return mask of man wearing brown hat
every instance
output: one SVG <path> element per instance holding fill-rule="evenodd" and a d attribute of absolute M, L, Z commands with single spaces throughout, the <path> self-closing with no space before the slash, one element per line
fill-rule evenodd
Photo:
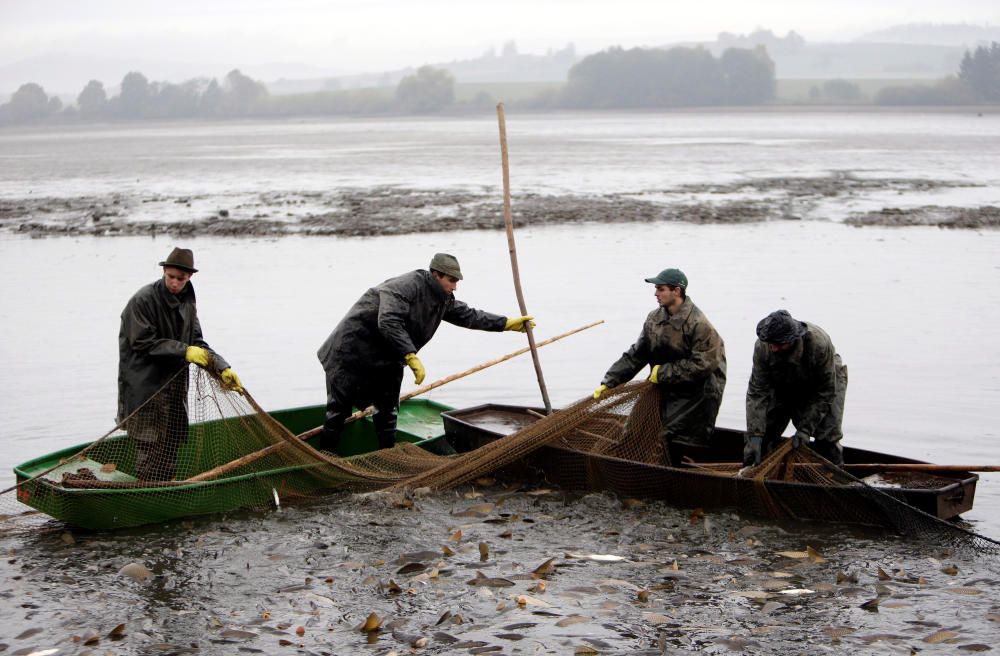
<path fill-rule="evenodd" d="M 789 423 L 793 423 L 796 430 L 792 438 L 793 447 L 807 445 L 835 464 L 842 464 L 842 423 L 848 378 L 847 371 L 828 334 L 816 325 L 794 319 L 787 310 L 779 310 L 770 314 L 759 322 L 756 330 L 758 338 L 754 348 L 753 367 L 746 398 L 747 429 L 744 453 L 744 465 L 756 465 L 772 449 Z"/>
<path fill-rule="evenodd" d="M 630 380 L 645 366 L 652 366 L 649 380 L 660 388 L 662 435 L 673 452 L 696 453 L 710 444 L 726 381 L 726 360 L 724 342 L 706 316 L 686 295 L 688 279 L 680 269 L 669 268 L 644 281 L 654 284 L 658 308 L 648 314 L 638 339 L 609 369 L 593 397 L 598 398 L 608 389 Z"/>
<path fill-rule="evenodd" d="M 327 401 L 326 418 L 320 440 L 321 450 L 336 452 L 345 420 L 355 407 L 362 409 L 373 404 L 377 412 L 373 418 L 380 449 L 394 446 L 400 392 L 404 364 L 412 370 L 417 386 L 423 382 L 426 372 L 416 354 L 434 335 L 442 320 L 462 327 L 487 331 L 524 330 L 530 316 L 510 318 L 471 308 L 454 297 L 454 292 L 463 277 L 457 259 L 450 254 L 438 253 L 433 256 L 428 270 L 420 269 L 387 280 L 367 290 L 342 319 L 316 353 L 326 373 Z"/>
<path fill-rule="evenodd" d="M 204 340 L 197 314 L 195 293 L 189 279 L 195 273 L 193 252 L 187 249 L 175 248 L 160 265 L 164 276 L 135 293 L 122 312 L 119 337 L 118 422 L 125 421 L 125 427 L 136 448 L 135 476 L 141 480 L 167 481 L 175 477 L 177 452 L 188 435 L 187 397 L 188 377 L 184 372 L 190 362 L 215 372 L 227 388 L 243 392 L 239 379 L 223 358 L 212 350 Z"/>

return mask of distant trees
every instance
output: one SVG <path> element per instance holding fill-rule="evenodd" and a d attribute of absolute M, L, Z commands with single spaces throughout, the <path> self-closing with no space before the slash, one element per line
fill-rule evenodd
<path fill-rule="evenodd" d="M 727 49 L 718 60 L 707 49 L 678 47 L 666 50 L 637 48 L 627 50 L 617 47 L 584 58 L 571 69 L 563 100 L 564 104 L 574 107 L 614 108 L 748 104 L 764 103 L 774 97 L 774 65 L 763 46 L 752 49 Z"/>
<path fill-rule="evenodd" d="M 823 82 L 821 86 L 811 86 L 809 93 L 810 102 L 823 103 L 837 103 L 849 104 L 862 102 L 865 97 L 860 86 L 856 83 L 841 79 L 831 79 Z"/>
<path fill-rule="evenodd" d="M 971 104 L 975 102 L 969 86 L 957 77 L 951 76 L 931 84 L 917 84 L 888 86 L 881 89 L 875 94 L 874 103 L 882 105 L 919 105 L 926 106 Z"/>
<path fill-rule="evenodd" d="M 62 101 L 57 97 L 49 97 L 40 85 L 33 83 L 27 83 L 18 88 L 7 103 L 0 105 L 0 121 L 17 122 L 29 122 L 41 120 L 58 113 L 62 108 Z"/>
<path fill-rule="evenodd" d="M 764 46 L 758 46 L 752 49 L 730 48 L 724 51 L 719 62 L 724 85 L 724 104 L 752 105 L 765 103 L 774 97 L 775 83 L 775 67 Z"/>
<path fill-rule="evenodd" d="M 102 83 L 96 80 L 91 80 L 88 83 L 77 97 L 77 106 L 81 116 L 89 118 L 99 116 L 107 112 L 107 95 Z"/>
<path fill-rule="evenodd" d="M 1000 43 L 992 42 L 989 47 L 979 46 L 972 52 L 966 51 L 960 65 L 959 78 L 968 85 L 974 96 L 978 100 L 988 102 L 1000 102 Z"/>
<path fill-rule="evenodd" d="M 412 113 L 426 113 L 439 111 L 454 103 L 454 78 L 448 71 L 428 66 L 423 66 L 418 69 L 415 74 L 404 77 L 399 83 L 396 90 L 396 99 L 400 109 L 405 112 Z"/>

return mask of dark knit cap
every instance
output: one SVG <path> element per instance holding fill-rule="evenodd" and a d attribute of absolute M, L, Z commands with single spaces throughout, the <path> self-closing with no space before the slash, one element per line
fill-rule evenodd
<path fill-rule="evenodd" d="M 805 323 L 794 319 L 787 310 L 778 310 L 770 314 L 759 322 L 756 328 L 757 337 L 765 343 L 783 344 L 791 342 L 803 336 L 807 330 Z"/>

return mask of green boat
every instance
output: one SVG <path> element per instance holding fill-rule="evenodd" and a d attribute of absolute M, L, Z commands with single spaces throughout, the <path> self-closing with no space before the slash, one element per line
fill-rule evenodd
<path fill-rule="evenodd" d="M 177 484 L 144 487 L 133 475 L 134 447 L 125 434 L 114 435 L 98 443 L 82 458 L 73 458 L 91 444 L 87 443 L 64 449 L 26 462 L 13 468 L 18 481 L 17 497 L 19 501 L 69 525 L 92 530 L 114 529 L 162 522 L 174 519 L 252 508 L 273 507 L 286 497 L 314 495 L 332 491 L 329 477 L 314 476 L 309 472 L 316 464 L 286 466 L 195 482 L 182 482 L 219 465 L 247 455 L 218 437 L 232 431 L 233 418 L 190 425 L 188 439 L 178 454 Z M 396 441 L 413 443 L 433 453 L 443 454 L 452 452 L 446 438 L 441 416 L 450 406 L 422 399 L 412 399 L 401 403 Z M 348 458 L 373 451 L 378 447 L 371 418 L 346 425 L 340 446 L 340 455 Z M 275 411 L 269 415 L 297 436 L 323 423 L 326 406 L 309 406 Z M 95 486 L 67 487 L 62 481 L 83 475 L 90 477 Z M 314 448 L 318 446 L 318 436 L 306 440 Z M 214 438 L 210 455 L 203 445 Z"/>

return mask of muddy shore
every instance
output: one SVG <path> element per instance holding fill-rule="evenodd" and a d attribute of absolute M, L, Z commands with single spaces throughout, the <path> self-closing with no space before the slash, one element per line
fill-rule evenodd
<path fill-rule="evenodd" d="M 142 235 L 197 236 L 256 236 L 307 235 L 367 236 L 463 230 L 497 229 L 502 226 L 502 206 L 497 190 L 418 189 L 384 186 L 319 192 L 186 196 L 120 194 L 55 198 L 33 196 L 0 200 L 0 231 L 38 236 L 57 235 L 131 236 Z M 869 194 L 906 194 L 978 186 L 966 183 L 904 178 L 862 178 L 842 173 L 821 177 L 777 177 L 714 185 L 698 184 L 636 193 L 561 195 L 520 194 L 513 201 L 516 225 L 545 225 L 591 223 L 644 223 L 673 221 L 700 224 L 738 224 L 780 220 L 824 220 L 819 204 L 860 199 Z M 1000 208 L 925 205 L 916 207 L 884 206 L 878 209 L 851 212 L 843 221 L 852 226 L 931 226 L 972 229 L 1000 227 Z"/>
<path fill-rule="evenodd" d="M 710 653 L 967 653 L 991 650 L 1000 617 L 1000 584 L 996 559 L 953 553 L 886 534 L 841 526 L 781 525 L 725 513 L 707 513 L 603 495 L 571 495 L 558 490 L 481 481 L 481 485 L 428 496 L 340 495 L 278 510 L 239 514 L 108 533 L 79 532 L 40 518 L 26 519 L 24 529 L 0 534 L 3 553 L 0 616 L 0 651 L 19 654 L 55 648 L 58 654 L 377 654 L 447 653 L 662 654 L 702 651 Z"/>

